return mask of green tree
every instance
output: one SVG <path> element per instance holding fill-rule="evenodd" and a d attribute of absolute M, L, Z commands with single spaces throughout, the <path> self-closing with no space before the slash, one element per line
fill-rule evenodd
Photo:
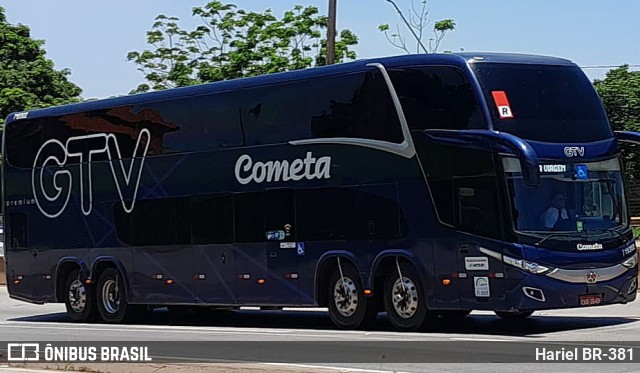
<path fill-rule="evenodd" d="M 139 85 L 133 92 L 141 92 L 237 78 L 306 68 L 325 64 L 326 42 L 322 37 L 327 24 L 327 16 L 319 15 L 318 8 L 297 5 L 278 19 L 269 8 L 261 13 L 238 9 L 234 4 L 226 4 L 220 1 L 211 1 L 204 6 L 193 8 L 193 16 L 200 18 L 201 24 L 189 32 L 179 27 L 179 18 L 162 15 L 157 16 L 151 30 L 147 32 L 147 41 L 153 48 L 141 52 L 133 51 L 128 53 L 128 59 L 136 64 L 148 83 Z M 352 48 L 358 41 L 356 36 L 347 29 L 340 31 L 340 37 L 336 44 L 336 61 L 355 59 L 356 55 Z"/>
<path fill-rule="evenodd" d="M 605 79 L 601 80 L 595 80 L 594 85 L 601 98 L 608 115 L 611 124 L 614 130 L 618 130 L 635 131 L 640 132 L 640 71 L 629 71 L 627 64 L 618 68 L 610 70 L 606 75 Z M 627 170 L 627 175 L 637 183 L 640 179 L 640 150 L 638 145 L 623 144 L 623 153 Z"/>
<path fill-rule="evenodd" d="M 412 49 L 406 37 L 402 33 L 402 28 L 396 23 L 395 31 L 391 31 L 389 24 L 383 24 L 378 27 L 379 31 L 383 32 L 388 42 L 395 47 L 405 51 L 407 54 L 416 53 L 436 53 L 447 32 L 454 30 L 456 25 L 454 19 L 443 19 L 435 22 L 432 27 L 426 0 L 419 1 L 421 5 L 417 6 L 413 0 L 411 0 L 411 8 L 406 12 L 408 16 L 400 9 L 395 0 L 384 0 L 392 5 L 402 21 L 404 28 L 410 32 L 415 46 L 415 52 Z"/>
<path fill-rule="evenodd" d="M 5 117 L 10 113 L 80 101 L 81 89 L 66 79 L 71 72 L 67 69 L 55 71 L 53 62 L 45 57 L 44 41 L 30 38 L 30 30 L 27 26 L 19 24 L 15 25 L 8 23 L 5 14 L 4 8 L 0 7 L 0 125 L 4 124 Z"/>

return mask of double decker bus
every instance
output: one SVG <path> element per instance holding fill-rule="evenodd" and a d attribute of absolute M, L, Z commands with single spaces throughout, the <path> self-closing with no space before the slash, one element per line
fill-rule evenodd
<path fill-rule="evenodd" d="M 537 310 L 625 303 L 636 299 L 637 254 L 629 222 L 619 142 L 639 140 L 638 133 L 613 133 L 596 91 L 576 64 L 564 59 L 528 55 L 463 53 L 382 58 L 11 114 L 5 123 L 2 166 L 8 290 L 12 298 L 35 303 L 64 302 L 71 320 L 119 323 L 141 310 L 152 307 L 327 306 L 332 321 L 341 328 L 357 328 L 372 323 L 383 310 L 398 331 L 418 330 L 431 315 L 464 316 L 472 310 L 490 310 L 504 318 L 525 318 Z"/>

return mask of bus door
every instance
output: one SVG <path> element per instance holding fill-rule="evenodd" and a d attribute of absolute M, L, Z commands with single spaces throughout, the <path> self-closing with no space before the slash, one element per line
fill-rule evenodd
<path fill-rule="evenodd" d="M 11 294 L 21 296 L 28 298 L 37 290 L 37 283 L 35 274 L 32 278 L 24 278 L 35 273 L 34 262 L 37 258 L 32 253 L 28 245 L 28 236 L 27 215 L 22 213 L 9 213 L 5 219 L 7 229 L 5 233 L 7 235 L 5 251 L 5 259 L 7 263 L 6 273 L 8 285 L 11 289 Z M 19 276 L 23 276 L 22 280 L 19 285 L 14 285 L 14 280 L 20 280 Z"/>
<path fill-rule="evenodd" d="M 252 243 L 238 244 L 236 250 L 236 266 L 238 286 L 238 301 L 242 304 L 265 304 L 282 305 L 299 303 L 300 297 L 298 288 L 299 264 L 295 239 L 295 216 L 294 195 L 292 189 L 275 189 L 261 192 L 237 195 L 235 200 L 236 220 L 236 234 L 241 241 L 253 241 Z"/>
<path fill-rule="evenodd" d="M 203 261 L 194 261 L 192 266 L 193 276 L 197 284 L 197 291 L 200 299 L 205 303 L 226 305 L 236 303 L 235 258 L 233 249 L 234 235 L 234 202 L 232 194 L 191 197 L 192 240 L 194 244 L 199 246 L 197 258 Z"/>
<path fill-rule="evenodd" d="M 489 257 L 479 249 L 483 247 L 495 251 L 501 251 L 501 230 L 500 217 L 496 193 L 495 179 L 491 177 L 466 177 L 464 178 L 454 178 L 454 192 L 455 216 L 457 232 L 458 284 L 459 282 L 460 306 L 464 309 L 497 309 L 504 301 L 504 264 Z"/>

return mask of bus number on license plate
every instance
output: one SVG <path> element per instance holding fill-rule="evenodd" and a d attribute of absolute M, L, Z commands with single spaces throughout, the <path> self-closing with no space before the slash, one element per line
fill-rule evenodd
<path fill-rule="evenodd" d="M 580 306 L 587 306 L 598 305 L 600 304 L 602 300 L 601 295 L 597 294 L 593 295 L 581 295 L 579 298 Z"/>

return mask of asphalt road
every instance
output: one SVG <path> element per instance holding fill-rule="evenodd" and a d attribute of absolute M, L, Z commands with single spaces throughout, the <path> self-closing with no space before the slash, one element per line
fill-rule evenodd
<path fill-rule="evenodd" d="M 634 348 L 634 361 L 640 362 L 640 302 L 622 305 L 539 312 L 520 323 L 508 323 L 487 312 L 475 312 L 462 320 L 451 323 L 440 320 L 420 333 L 399 333 L 394 331 L 382 313 L 375 328 L 363 331 L 341 331 L 334 328 L 325 310 L 317 309 L 260 311 L 254 310 L 172 313 L 160 310 L 126 325 L 79 324 L 68 321 L 62 304 L 34 305 L 9 299 L 5 287 L 0 287 L 0 342 L 100 341 L 161 342 L 159 356 L 179 356 L 186 362 L 218 362 L 222 353 L 225 361 L 277 361 L 275 365 L 260 365 L 265 369 L 287 371 L 310 371 L 310 365 L 346 369 L 421 372 L 426 370 L 468 372 L 487 369 L 494 372 L 513 371 L 514 365 L 508 363 L 500 364 L 484 364 L 488 361 L 505 361 L 505 357 L 520 358 L 533 354 L 535 347 L 555 346 L 559 349 L 569 345 L 624 348 Z M 574 365 L 542 363 L 519 364 L 519 370 L 559 372 L 579 369 L 584 372 L 640 372 L 640 363 L 586 364 Z M 185 346 L 175 342 L 196 341 L 220 351 L 206 359 L 194 349 L 191 353 L 184 353 Z M 282 365 L 277 358 L 292 357 L 293 365 Z M 247 369 L 256 367 L 239 364 Z"/>

